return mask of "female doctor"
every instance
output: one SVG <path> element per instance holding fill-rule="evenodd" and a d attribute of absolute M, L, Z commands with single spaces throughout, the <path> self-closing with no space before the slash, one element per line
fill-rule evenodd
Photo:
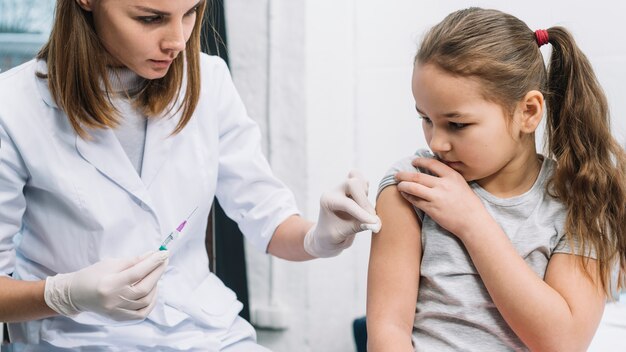
<path fill-rule="evenodd" d="M 314 224 L 299 217 L 292 193 L 273 175 L 261 152 L 259 129 L 247 115 L 223 60 L 200 53 L 200 31 L 206 0 L 57 0 L 56 18 L 50 39 L 35 60 L 0 75 L 0 321 L 9 322 L 10 337 L 17 350 L 38 351 L 126 351 L 130 350 L 187 351 L 266 351 L 256 343 L 254 329 L 237 315 L 242 306 L 231 291 L 210 272 L 204 245 L 204 228 L 215 195 L 253 245 L 278 257 L 296 261 L 337 255 L 351 244 L 356 232 L 379 221 L 367 197 L 367 183 L 352 174 L 339 188 L 323 195 L 318 223 Z M 196 209 L 181 237 L 169 245 L 167 251 L 157 251 L 164 236 Z"/>

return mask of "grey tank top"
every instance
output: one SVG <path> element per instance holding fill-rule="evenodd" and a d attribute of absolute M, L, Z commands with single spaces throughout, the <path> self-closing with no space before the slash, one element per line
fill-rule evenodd
<path fill-rule="evenodd" d="M 499 313 L 461 241 L 441 227 L 419 209 L 414 208 L 422 222 L 421 235 L 423 252 L 421 264 L 419 289 L 412 338 L 415 351 L 527 351 L 526 347 L 511 329 Z M 503 199 L 494 196 L 475 183 L 470 181 L 470 186 L 510 239 L 519 254 L 539 277 L 543 278 L 552 253 L 571 253 L 570 247 L 563 232 L 566 210 L 561 202 L 546 193 L 545 185 L 555 166 L 554 161 L 544 157 L 540 174 L 530 190 L 519 196 Z M 388 186 L 396 184 L 394 174 L 399 171 L 427 171 L 414 168 L 410 162 L 417 156 L 433 158 L 428 150 L 418 150 L 415 155 L 403 159 L 393 165 L 381 181 L 378 193 Z"/>

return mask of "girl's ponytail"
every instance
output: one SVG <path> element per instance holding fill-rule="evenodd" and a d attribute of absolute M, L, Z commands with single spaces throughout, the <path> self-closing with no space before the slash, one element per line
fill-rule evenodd
<path fill-rule="evenodd" d="M 547 115 L 546 132 L 549 154 L 557 160 L 557 168 L 549 184 L 550 193 L 564 202 L 568 211 L 565 230 L 571 242 L 578 245 L 585 254 L 594 253 L 597 259 L 599 275 L 608 294 L 611 289 L 611 272 L 617 262 L 622 269 L 618 286 L 623 287 L 625 282 L 624 271 L 626 267 L 626 220 L 625 216 L 626 186 L 626 157 L 624 151 L 611 134 L 608 103 L 588 60 L 578 47 L 569 32 L 560 26 L 548 29 L 548 39 L 553 49 L 549 64 L 546 97 Z"/>

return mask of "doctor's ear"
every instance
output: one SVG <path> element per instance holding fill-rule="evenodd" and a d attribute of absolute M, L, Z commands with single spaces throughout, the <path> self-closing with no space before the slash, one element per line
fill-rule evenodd
<path fill-rule="evenodd" d="M 83 10 L 91 12 L 92 11 L 93 3 L 92 5 L 93 1 L 91 0 L 76 0 L 76 2 Z"/>

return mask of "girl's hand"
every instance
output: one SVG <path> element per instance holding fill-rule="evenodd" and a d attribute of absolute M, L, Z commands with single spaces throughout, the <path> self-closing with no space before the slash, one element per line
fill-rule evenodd
<path fill-rule="evenodd" d="M 473 192 L 465 179 L 457 172 L 438 160 L 429 158 L 417 158 L 412 162 L 414 166 L 430 170 L 434 176 L 423 173 L 413 172 L 398 172 L 395 177 L 399 182 L 397 186 L 403 197 L 415 206 L 423 211 L 441 226 L 461 239 L 464 234 L 474 231 L 473 227 L 479 227 L 485 218 L 490 216 L 477 195 Z"/>

